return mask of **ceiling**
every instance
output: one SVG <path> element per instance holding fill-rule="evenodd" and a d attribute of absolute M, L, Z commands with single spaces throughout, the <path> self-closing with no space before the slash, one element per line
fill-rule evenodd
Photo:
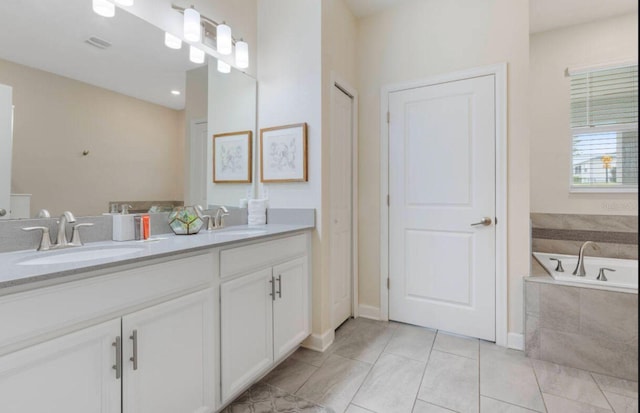
<path fill-rule="evenodd" d="M 185 99 L 184 93 L 186 78 L 185 71 L 201 66 L 189 62 L 187 48 L 183 46 L 182 50 L 173 50 L 164 46 L 164 32 L 118 7 L 115 18 L 104 18 L 93 13 L 90 0 L 22 0 L 18 1 L 0 1 L 0 25 L 2 32 L 0 39 L 0 58 L 43 70 L 174 109 L 184 109 Z M 103 51 L 84 42 L 93 35 L 109 42 L 113 45 Z M 172 95 L 170 90 L 178 90 L 182 92 L 179 96 Z"/>
<path fill-rule="evenodd" d="M 638 0 L 530 0 L 530 32 L 534 33 L 592 21 L 638 11 Z M 345 0 L 346 4 L 355 16 L 359 18 L 368 16 L 398 5 L 410 0 Z"/>

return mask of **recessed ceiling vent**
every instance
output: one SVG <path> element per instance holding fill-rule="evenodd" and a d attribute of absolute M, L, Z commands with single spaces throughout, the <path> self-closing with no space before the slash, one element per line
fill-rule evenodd
<path fill-rule="evenodd" d="M 89 44 L 100 49 L 106 49 L 110 47 L 111 43 L 107 41 L 94 36 L 92 36 L 85 41 Z"/>

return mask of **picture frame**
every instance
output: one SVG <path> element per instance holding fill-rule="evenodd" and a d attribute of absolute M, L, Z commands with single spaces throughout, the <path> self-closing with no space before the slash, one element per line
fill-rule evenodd
<path fill-rule="evenodd" d="M 260 181 L 265 183 L 274 182 L 304 182 L 308 181 L 307 163 L 307 123 L 301 123 L 260 129 Z"/>
<path fill-rule="evenodd" d="M 213 183 L 252 183 L 252 131 L 239 131 L 213 135 Z"/>

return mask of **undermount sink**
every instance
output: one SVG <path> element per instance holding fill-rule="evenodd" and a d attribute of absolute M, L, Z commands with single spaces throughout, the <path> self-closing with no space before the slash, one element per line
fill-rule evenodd
<path fill-rule="evenodd" d="M 244 236 L 259 235 L 266 234 L 268 230 L 258 229 L 237 229 L 235 230 L 231 229 L 226 230 L 221 230 L 215 233 L 216 236 Z"/>
<path fill-rule="evenodd" d="M 82 262 L 101 259 L 118 257 L 138 253 L 145 248 L 128 246 L 118 246 L 116 247 L 99 247 L 85 248 L 81 247 L 56 251 L 41 252 L 35 257 L 23 260 L 17 263 L 19 265 L 47 265 L 64 264 L 78 262 Z"/>

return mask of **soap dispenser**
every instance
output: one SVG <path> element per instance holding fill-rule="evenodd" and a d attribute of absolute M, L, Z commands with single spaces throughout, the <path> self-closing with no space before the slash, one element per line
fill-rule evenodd
<path fill-rule="evenodd" d="M 135 235 L 134 216 L 129 214 L 129 210 L 132 206 L 128 204 L 121 204 L 121 213 L 119 214 L 113 215 L 113 220 L 112 239 L 115 241 L 127 241 L 135 239 Z"/>

